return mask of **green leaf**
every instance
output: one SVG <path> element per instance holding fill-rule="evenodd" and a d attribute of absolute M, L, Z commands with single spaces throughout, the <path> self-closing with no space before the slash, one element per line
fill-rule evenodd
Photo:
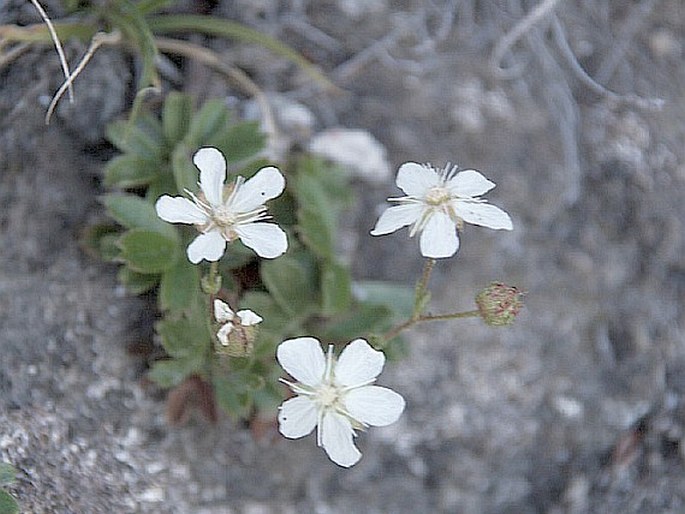
<path fill-rule="evenodd" d="M 383 346 L 382 350 L 386 356 L 387 359 L 395 361 L 403 359 L 409 355 L 409 346 L 406 341 L 402 336 L 397 336 L 389 341 Z"/>
<path fill-rule="evenodd" d="M 214 373 L 212 378 L 217 402 L 225 411 L 235 417 L 243 418 L 248 416 L 251 410 L 253 393 L 264 386 L 264 379 L 260 376 L 251 372 L 246 369 L 231 369 L 229 372 L 223 372 L 219 371 Z"/>
<path fill-rule="evenodd" d="M 336 263 L 329 262 L 322 265 L 321 282 L 322 314 L 329 316 L 334 315 L 345 311 L 349 308 L 352 296 L 351 289 L 351 277 L 347 268 Z"/>
<path fill-rule="evenodd" d="M 240 240 L 236 240 L 229 245 L 226 252 L 220 261 L 219 265 L 223 275 L 226 279 L 226 274 L 232 271 L 245 266 L 256 259 L 254 251 L 248 248 L 241 243 Z"/>
<path fill-rule="evenodd" d="M 366 337 L 370 334 L 380 332 L 389 329 L 392 322 L 393 313 L 388 307 L 381 305 L 376 305 L 365 303 L 361 303 L 355 309 L 342 319 L 327 326 L 324 332 L 324 338 L 328 340 L 344 342 L 350 341 L 358 337 Z"/>
<path fill-rule="evenodd" d="M 298 174 L 294 182 L 294 188 L 298 206 L 297 210 L 298 230 L 303 242 L 308 247 L 320 257 L 324 259 L 333 259 L 335 254 L 334 241 L 336 230 L 336 217 L 337 213 L 332 207 L 332 203 L 319 182 L 310 176 Z"/>
<path fill-rule="evenodd" d="M 266 331 L 275 333 L 286 334 L 288 328 L 292 321 L 292 317 L 281 308 L 271 295 L 265 292 L 247 291 L 243 296 L 239 304 L 239 309 L 248 309 L 253 311 L 263 318 L 263 322 L 258 325 L 261 332 Z"/>
<path fill-rule="evenodd" d="M 176 228 L 172 225 L 162 220 L 158 217 L 154 206 L 147 201 L 139 197 L 132 195 L 110 194 L 101 197 L 101 201 L 103 202 L 112 218 L 125 227 L 131 229 L 141 229 L 156 232 L 168 239 L 176 241 L 179 239 Z"/>
<path fill-rule="evenodd" d="M 195 357 L 180 359 L 172 359 L 154 362 L 147 376 L 161 387 L 169 388 L 179 384 L 189 376 L 202 370 L 203 364 L 203 359 L 199 359 Z"/>
<path fill-rule="evenodd" d="M 170 148 L 172 148 L 183 139 L 190 124 L 192 113 L 192 100 L 190 96 L 179 92 L 172 92 L 168 94 L 164 104 L 162 115 L 162 123 L 164 136 Z"/>
<path fill-rule="evenodd" d="M 304 177 L 308 180 L 316 182 L 331 204 L 336 210 L 340 210 L 351 205 L 353 198 L 353 194 L 349 184 L 349 175 L 341 168 L 319 158 L 305 155 L 300 157 L 296 164 L 296 175 Z M 317 190 L 316 194 L 321 194 Z"/>
<path fill-rule="evenodd" d="M 5 514 L 19 514 L 19 506 L 16 500 L 7 492 L 3 490 L 0 490 L 0 513 Z"/>
<path fill-rule="evenodd" d="M 266 136 L 260 131 L 258 122 L 241 122 L 231 126 L 225 131 L 219 133 L 208 141 L 209 145 L 217 147 L 225 156 L 228 162 L 232 164 L 253 157 L 264 148 L 266 140 Z"/>
<path fill-rule="evenodd" d="M 155 161 L 161 161 L 162 157 L 163 142 L 159 135 L 159 129 L 154 129 L 150 122 L 146 122 L 145 128 L 141 127 L 140 119 L 136 124 L 132 125 L 126 121 L 116 121 L 109 124 L 106 129 L 106 135 L 108 140 L 113 144 L 122 152 L 128 154 L 132 154 L 144 160 Z"/>
<path fill-rule="evenodd" d="M 14 467 L 10 464 L 5 462 L 0 462 L 0 487 L 4 487 L 12 484 L 15 480 L 16 475 L 16 471 Z"/>
<path fill-rule="evenodd" d="M 176 263 L 181 253 L 178 241 L 164 236 L 157 232 L 140 229 L 135 229 L 122 234 L 118 244 L 122 251 L 122 257 L 133 271 L 140 273 L 160 273 L 171 269 Z"/>
<path fill-rule="evenodd" d="M 253 393 L 253 399 L 255 407 L 259 410 L 266 413 L 274 413 L 277 409 L 284 399 L 283 391 L 276 380 L 272 382 L 267 381 L 265 387 Z"/>
<path fill-rule="evenodd" d="M 184 144 L 179 144 L 174 150 L 172 154 L 172 170 L 176 185 L 178 191 L 187 191 L 196 192 L 198 189 L 199 172 L 191 160 L 189 147 Z"/>
<path fill-rule="evenodd" d="M 385 306 L 391 309 L 395 314 L 395 318 L 400 319 L 407 319 L 412 315 L 414 306 L 414 288 L 410 286 L 381 281 L 359 281 L 354 283 L 353 288 L 355 297 L 359 300 L 368 304 Z"/>
<path fill-rule="evenodd" d="M 156 61 L 158 53 L 153 34 L 142 12 L 129 0 L 119 0 L 103 11 L 112 24 L 121 30 L 129 44 L 137 47 L 138 54 L 142 59 L 142 71 L 139 78 L 138 91 L 148 87 L 160 88 L 161 82 L 156 70 Z"/>
<path fill-rule="evenodd" d="M 264 292 L 249 291 L 243 295 L 239 305 L 239 309 L 250 309 L 264 319 L 258 326 L 257 338 L 254 344 L 253 357 L 259 359 L 266 357 L 274 359 L 276 345 L 288 337 L 299 335 L 302 331 L 299 319 L 289 315 L 276 303 L 272 296 Z"/>
<path fill-rule="evenodd" d="M 119 269 L 118 274 L 118 279 L 126 288 L 131 294 L 138 295 L 143 294 L 158 285 L 160 276 L 156 274 L 145 274 L 136 272 L 125 266 Z"/>
<path fill-rule="evenodd" d="M 167 194 L 172 196 L 176 196 L 184 192 L 179 192 L 177 189 L 174 176 L 170 168 L 170 164 L 164 164 L 161 169 L 161 173 L 158 178 L 149 184 L 147 191 L 145 195 L 145 199 L 148 203 L 153 204 L 163 195 Z"/>
<path fill-rule="evenodd" d="M 211 99 L 204 103 L 200 110 L 194 115 L 184 141 L 189 148 L 197 149 L 198 147 L 207 145 L 209 140 L 213 138 L 216 134 L 224 132 L 228 126 L 229 114 L 227 109 L 223 101 L 218 99 Z"/>
<path fill-rule="evenodd" d="M 297 217 L 299 234 L 306 245 L 320 257 L 326 260 L 333 260 L 336 253 L 335 242 L 337 231 L 337 218 L 342 208 L 349 204 L 351 199 L 351 193 L 344 176 L 335 173 L 335 168 L 327 168 L 323 162 L 317 159 L 303 158 L 298 161 L 295 174 L 290 181 L 291 190 L 297 201 Z"/>
<path fill-rule="evenodd" d="M 127 188 L 147 185 L 158 177 L 159 173 L 159 161 L 144 159 L 134 154 L 124 154 L 116 157 L 108 162 L 104 169 L 105 179 L 105 185 L 109 187 L 116 187 Z"/>
<path fill-rule="evenodd" d="M 162 275 L 159 294 L 159 302 L 162 310 L 179 311 L 190 308 L 201 294 L 199 285 L 200 275 L 198 266 L 192 264 L 185 258 L 179 258 L 177 264 Z"/>
<path fill-rule="evenodd" d="M 119 257 L 120 253 L 119 249 L 116 244 L 120 235 L 120 229 L 113 223 L 102 223 L 94 225 L 89 225 L 83 232 L 80 241 L 83 245 L 86 251 L 100 259 L 110 262 L 115 260 Z"/>
<path fill-rule="evenodd" d="M 209 344 L 211 344 L 211 337 L 208 331 L 206 320 L 200 318 L 195 316 L 192 317 L 184 316 L 177 319 L 164 319 L 158 322 L 156 326 L 157 331 L 161 338 L 164 348 L 172 357 L 179 358 L 193 358 L 202 359 L 206 352 Z"/>
<path fill-rule="evenodd" d="M 177 0 L 140 0 L 137 4 L 138 11 L 145 15 L 150 14 L 157 11 L 170 6 L 174 4 Z"/>
<path fill-rule="evenodd" d="M 276 259 L 262 262 L 260 271 L 262 280 L 269 292 L 284 311 L 294 316 L 303 316 L 315 302 L 317 297 L 315 267 L 312 257 L 308 253 L 300 252 L 285 255 Z"/>

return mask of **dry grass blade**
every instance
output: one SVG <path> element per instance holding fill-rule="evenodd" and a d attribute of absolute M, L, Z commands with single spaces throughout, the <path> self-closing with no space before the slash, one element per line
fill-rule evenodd
<path fill-rule="evenodd" d="M 30 48 L 30 43 L 23 43 L 17 45 L 13 48 L 9 50 L 5 53 L 0 55 L 0 69 L 7 65 L 16 59 Z"/>
<path fill-rule="evenodd" d="M 155 37 L 155 43 L 161 52 L 181 55 L 195 60 L 221 73 L 233 81 L 246 92 L 255 98 L 263 114 L 265 132 L 270 136 L 277 136 L 277 127 L 271 107 L 266 97 L 260 88 L 241 70 L 225 62 L 213 51 L 204 47 L 185 41 L 161 37 Z"/>

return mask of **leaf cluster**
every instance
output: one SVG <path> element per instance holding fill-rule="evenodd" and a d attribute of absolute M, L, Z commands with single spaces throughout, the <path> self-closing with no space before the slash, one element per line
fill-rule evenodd
<path fill-rule="evenodd" d="M 217 268 L 223 286 L 218 296 L 230 300 L 234 310 L 251 309 L 263 318 L 251 356 L 231 359 L 217 351 L 216 330 L 210 307 L 211 296 L 202 291 L 201 276 L 208 264 L 194 265 L 187 260 L 185 249 L 198 232 L 192 227 L 167 224 L 157 217 L 153 204 L 163 194 L 178 196 L 197 191 L 198 171 L 192 163 L 192 156 L 201 146 L 214 146 L 223 152 L 229 163 L 229 183 L 236 173 L 248 178 L 267 163 L 257 157 L 265 142 L 255 122 L 233 122 L 227 108 L 219 100 L 210 100 L 194 113 L 190 97 L 171 92 L 164 103 L 160 118 L 146 112 L 137 116 L 134 122 L 114 122 L 107 131 L 110 140 L 122 153 L 105 165 L 104 184 L 118 190 L 101 198 L 115 224 L 92 228 L 88 241 L 103 259 L 120 263 L 119 279 L 133 294 L 155 290 L 161 317 L 155 328 L 168 357 L 153 364 L 149 377 L 163 387 L 173 387 L 198 374 L 213 385 L 217 403 L 232 415 L 247 418 L 254 409 L 270 410 L 283 399 L 277 381 L 280 371 L 274 358 L 276 345 L 287 338 L 310 334 L 324 341 L 341 343 L 387 330 L 401 316 L 408 316 L 412 308 L 412 290 L 387 284 L 353 282 L 348 266 L 339 258 L 338 217 L 352 203 L 352 193 L 345 174 L 323 161 L 304 154 L 293 157 L 285 171 L 287 190 L 281 197 L 269 203 L 269 213 L 288 234 L 290 246 L 286 254 L 273 260 L 261 260 L 238 242 L 231 243 Z M 392 355 L 401 349 L 400 341 L 393 341 L 384 349 Z"/>

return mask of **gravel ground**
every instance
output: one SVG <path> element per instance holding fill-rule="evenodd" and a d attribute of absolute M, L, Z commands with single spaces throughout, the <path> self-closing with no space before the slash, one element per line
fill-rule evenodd
<path fill-rule="evenodd" d="M 334 0 L 285 2 L 236 0 L 209 6 L 216 14 L 238 19 L 294 46 L 323 69 L 342 91 L 322 92 L 298 71 L 258 47 L 215 42 L 213 47 L 250 74 L 264 90 L 310 110 L 315 123 L 294 137 L 304 143 L 311 132 L 338 125 L 368 130 L 386 146 L 393 169 L 406 159 L 479 168 L 499 185 L 487 197 L 513 215 L 515 231 L 504 233 L 467 226 L 457 258 L 439 262 L 433 279 L 435 312 L 471 307 L 474 292 L 495 278 L 527 289 L 526 308 L 512 329 L 493 329 L 474 321 L 420 327 L 410 333 L 411 355 L 386 367 L 381 382 L 406 396 L 408 407 L 398 424 L 361 435 L 362 462 L 348 471 L 331 464 L 310 438 L 290 442 L 273 433 L 257 441 L 241 426 L 223 417 L 215 427 L 196 419 L 183 428 L 166 425 L 163 395 L 143 381 L 141 363 L 125 349 L 148 335 L 152 318 L 146 299 L 131 298 L 115 282 L 116 269 L 93 260 L 78 245 L 81 230 L 104 215 L 98 201 L 102 165 L 113 152 L 102 140 L 104 123 L 122 114 L 130 100 L 134 66 L 118 49 L 100 50 L 76 84 L 77 105 L 63 103 L 49 128 L 43 124 L 44 109 L 60 80 L 55 55 L 48 49 L 31 50 L 0 71 L 0 454 L 19 469 L 18 482 L 10 488 L 27 513 L 147 512 L 152 513 L 448 512 L 453 513 L 677 513 L 685 511 L 685 204 L 685 69 L 682 65 L 685 10 L 680 0 L 644 0 L 632 3 L 469 0 Z M 357 276 L 413 282 L 421 267 L 415 242 L 403 233 L 376 239 L 365 236 L 387 196 L 397 194 L 391 179 L 381 184 L 358 180 L 358 203 L 346 219 L 347 249 Z M 249 113 L 249 103 L 209 71 L 190 65 L 180 69 L 180 87 L 199 96 L 224 96 Z M 26 1 L 0 2 L 0 23 L 36 21 L 34 8 Z M 537 4 L 555 8 L 516 39 L 509 37 Z M 72 42 L 66 47 L 73 60 L 85 50 Z M 45 2 L 51 13 L 59 13 L 57 2 Z"/>

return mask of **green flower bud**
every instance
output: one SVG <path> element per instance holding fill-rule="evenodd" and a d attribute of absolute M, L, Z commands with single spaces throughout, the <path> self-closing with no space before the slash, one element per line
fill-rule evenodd
<path fill-rule="evenodd" d="M 477 295 L 475 300 L 482 318 L 486 324 L 493 326 L 504 326 L 512 324 L 523 306 L 522 298 L 523 294 L 517 287 L 498 282 L 493 282 L 481 291 Z"/>

